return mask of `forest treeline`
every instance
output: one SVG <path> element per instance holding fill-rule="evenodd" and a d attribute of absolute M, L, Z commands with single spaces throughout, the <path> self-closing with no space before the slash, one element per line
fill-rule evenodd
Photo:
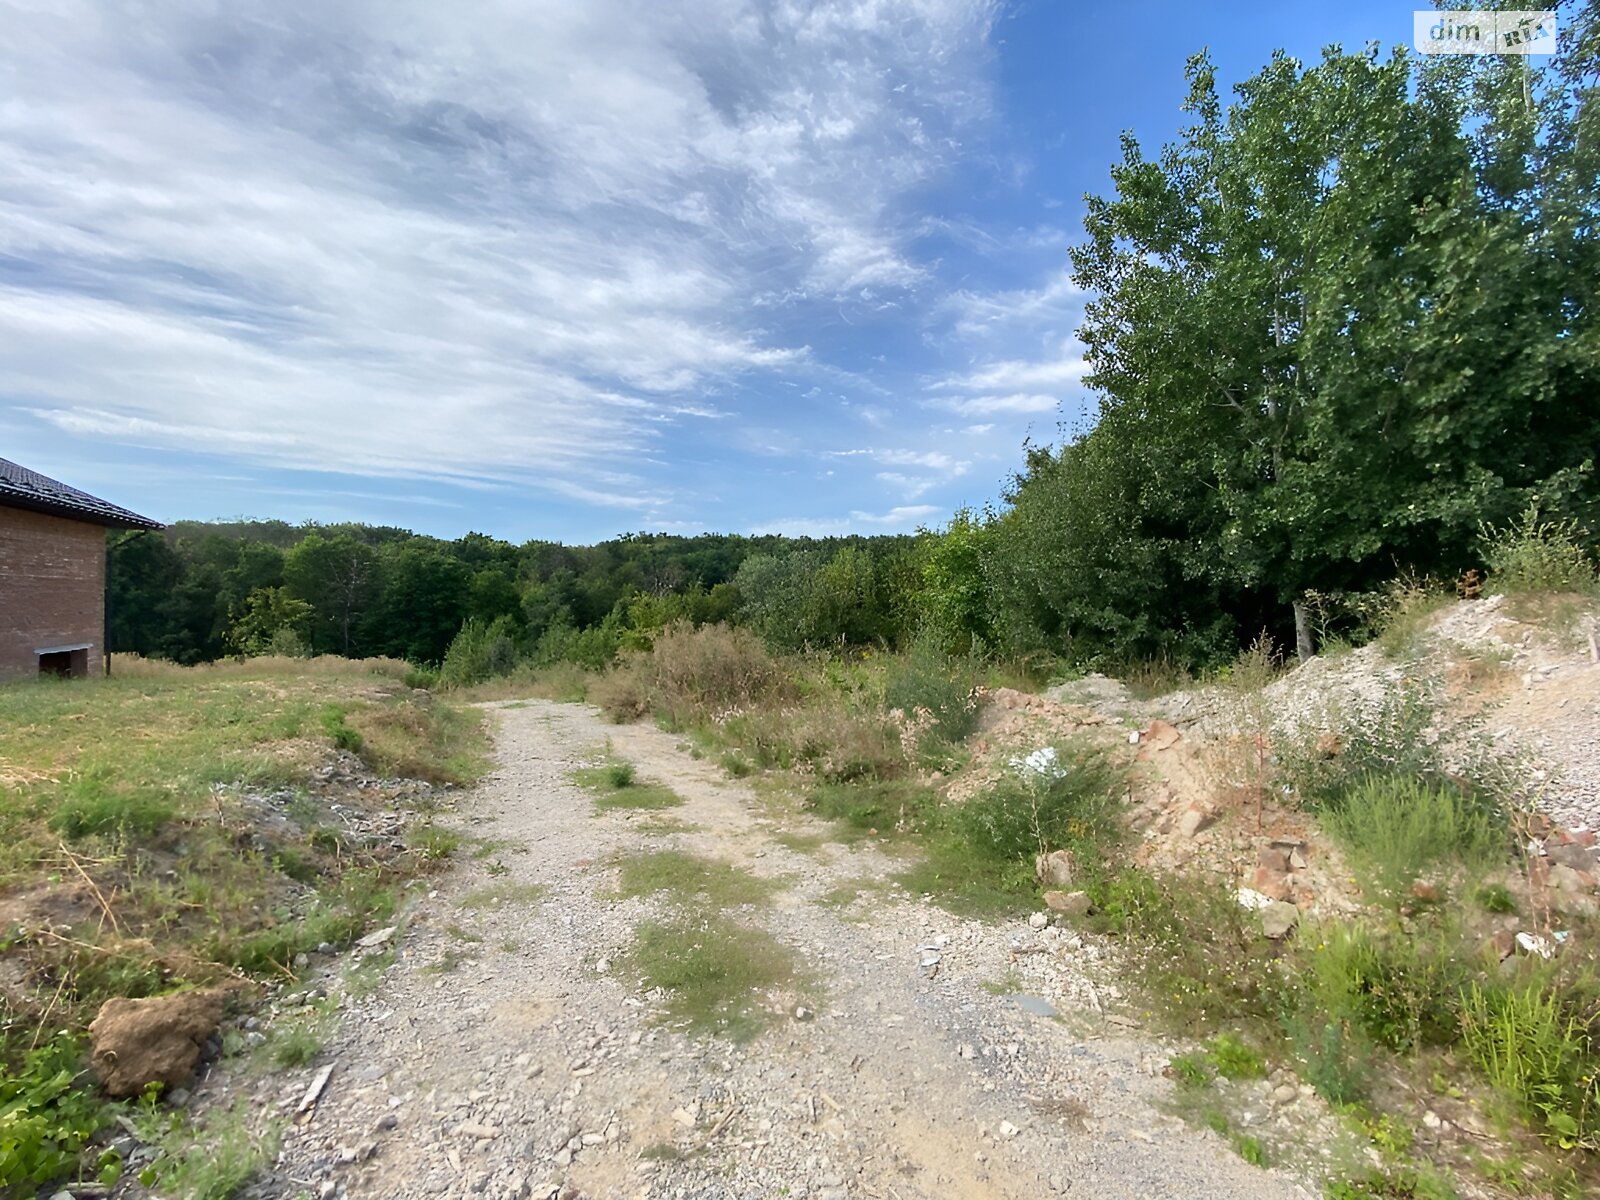
<path fill-rule="evenodd" d="M 698 625 L 732 621 L 754 628 L 777 649 L 901 644 L 915 627 L 923 538 L 896 536 L 796 539 L 774 536 L 632 534 L 587 547 L 532 540 L 519 546 L 474 532 L 453 542 L 365 524 L 291 526 L 278 520 L 220 523 L 178 522 L 163 534 L 112 535 L 108 597 L 111 648 L 193 664 L 229 655 L 271 653 L 397 657 L 422 665 L 439 665 L 465 626 L 499 645 L 501 659 L 569 660 L 601 668 L 624 648 L 648 644 L 650 633 L 679 620 Z"/>
<path fill-rule="evenodd" d="M 1309 67 L 1280 54 L 1224 103 L 1204 56 L 1189 63 L 1188 128 L 1152 155 L 1128 135 L 1107 194 L 1089 198 L 1083 241 L 1071 251 L 1071 279 L 1088 297 L 1080 329 L 1099 413 L 1053 446 L 1031 446 L 1002 503 L 913 538 L 625 537 L 583 549 L 536 541 L 517 547 L 474 534 L 450 543 L 377 527 L 184 526 L 113 549 L 112 646 L 189 661 L 295 645 L 326 653 L 389 654 L 436 664 L 468 623 L 482 654 L 600 663 L 670 621 L 745 623 L 777 647 L 900 644 L 925 635 L 948 651 L 1108 666 L 1158 656 L 1192 668 L 1227 659 L 1264 629 L 1281 645 L 1311 650 L 1319 636 L 1353 632 L 1367 599 L 1406 574 L 1448 582 L 1486 565 L 1490 531 L 1521 521 L 1526 536 L 1582 543 L 1600 528 L 1600 348 L 1596 304 L 1600 280 L 1600 5 L 1563 7 L 1563 51 L 1552 59 L 1329 52 Z"/>

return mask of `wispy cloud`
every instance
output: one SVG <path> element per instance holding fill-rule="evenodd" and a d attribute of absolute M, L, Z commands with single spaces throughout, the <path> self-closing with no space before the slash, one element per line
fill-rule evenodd
<path fill-rule="evenodd" d="M 961 398 L 945 398 L 935 401 L 939 406 L 964 415 L 973 416 L 1000 414 L 1035 414 L 1053 411 L 1059 404 L 1058 396 L 1039 393 L 1015 393 L 1008 395 L 989 395 Z"/>
<path fill-rule="evenodd" d="M 976 392 L 1017 392 L 1036 389 L 1062 389 L 1079 383 L 1089 368 L 1075 343 L 1069 341 L 1056 349 L 1054 353 L 1039 359 L 1010 359 L 984 364 L 964 373 L 940 380 L 934 386 L 941 390 L 962 390 Z"/>
<path fill-rule="evenodd" d="M 503 484 L 661 517 L 694 486 L 663 467 L 662 443 L 689 423 L 770 421 L 770 385 L 830 368 L 798 313 L 818 304 L 867 311 L 911 297 L 930 280 L 901 219 L 906 196 L 960 157 L 964 138 L 989 112 L 986 59 L 996 0 L 706 0 L 691 22 L 669 5 L 319 0 L 200 8 L 63 0 L 10 13 L 0 60 L 0 407 L 79 437 L 344 474 Z"/>

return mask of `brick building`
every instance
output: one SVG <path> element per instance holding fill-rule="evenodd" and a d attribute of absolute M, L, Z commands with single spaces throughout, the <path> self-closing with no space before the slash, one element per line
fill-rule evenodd
<path fill-rule="evenodd" d="M 104 670 L 106 529 L 161 529 L 161 524 L 0 458 L 0 678 L 50 673 L 75 676 L 100 675 Z"/>

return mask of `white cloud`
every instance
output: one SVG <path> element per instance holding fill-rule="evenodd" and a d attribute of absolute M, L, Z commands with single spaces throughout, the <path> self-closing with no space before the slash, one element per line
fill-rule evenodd
<path fill-rule="evenodd" d="M 862 457 L 884 465 L 916 467 L 942 472 L 948 477 L 955 477 L 965 473 L 970 466 L 969 462 L 958 459 L 944 451 L 919 451 L 908 449 L 880 449 L 862 448 L 829 452 L 829 456 L 840 458 Z"/>
<path fill-rule="evenodd" d="M 935 505 L 905 505 L 877 514 L 855 510 L 847 517 L 823 518 L 787 518 L 771 520 L 757 525 L 749 531 L 754 534 L 770 533 L 793 537 L 823 537 L 863 532 L 884 533 L 909 533 L 929 524 L 947 510 Z"/>
<path fill-rule="evenodd" d="M 897 491 L 908 501 L 917 499 L 937 485 L 938 481 L 924 477 L 912 476 L 897 472 L 880 472 L 875 475 L 876 480 Z"/>
<path fill-rule="evenodd" d="M 955 331 L 965 339 L 1012 334 L 1019 328 L 1041 326 L 1050 329 L 1072 329 L 1079 317 L 1085 293 L 1072 282 L 1066 271 L 1062 269 L 1037 288 L 977 292 L 965 289 L 952 293 L 944 303 L 945 310 L 953 317 Z"/>
<path fill-rule="evenodd" d="M 979 392 L 1006 392 L 1065 388 L 1078 384 L 1089 367 L 1080 352 L 1075 352 L 1075 343 L 1067 342 L 1050 356 L 1042 359 L 1009 359 L 977 366 L 966 373 L 945 378 L 934 385 L 937 389 Z"/>
<path fill-rule="evenodd" d="M 950 398 L 934 401 L 941 407 L 967 416 L 979 416 L 995 414 L 1034 414 L 1055 411 L 1060 399 L 1053 395 L 1038 393 L 1014 393 L 1009 395 L 989 395 L 958 399 Z"/>
<path fill-rule="evenodd" d="M 270 4 L 120 6 L 108 0 L 64 0 L 9 13 L 0 54 L 0 377 L 19 409 L 75 435 L 163 449 L 203 450 L 272 466 L 532 486 L 592 503 L 635 509 L 670 503 L 676 486 L 662 480 L 660 441 L 686 420 L 744 416 L 727 396 L 752 382 L 822 370 L 808 337 L 783 322 L 791 304 L 881 305 L 928 281 L 900 212 L 911 192 L 961 156 L 964 136 L 987 115 L 987 39 L 997 0 L 703 0 L 693 13 L 615 0 L 435 3 L 430 0 L 291 0 Z"/>

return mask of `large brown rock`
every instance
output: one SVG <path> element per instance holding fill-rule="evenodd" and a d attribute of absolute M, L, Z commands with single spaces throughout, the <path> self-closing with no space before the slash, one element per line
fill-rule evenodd
<path fill-rule="evenodd" d="M 160 1083 L 170 1090 L 191 1080 L 204 1043 L 217 1032 L 223 1013 L 224 994 L 208 988 L 143 999 L 116 998 L 106 1001 L 90 1026 L 91 1058 L 107 1093 L 114 1097 L 135 1096 L 151 1083 Z"/>

